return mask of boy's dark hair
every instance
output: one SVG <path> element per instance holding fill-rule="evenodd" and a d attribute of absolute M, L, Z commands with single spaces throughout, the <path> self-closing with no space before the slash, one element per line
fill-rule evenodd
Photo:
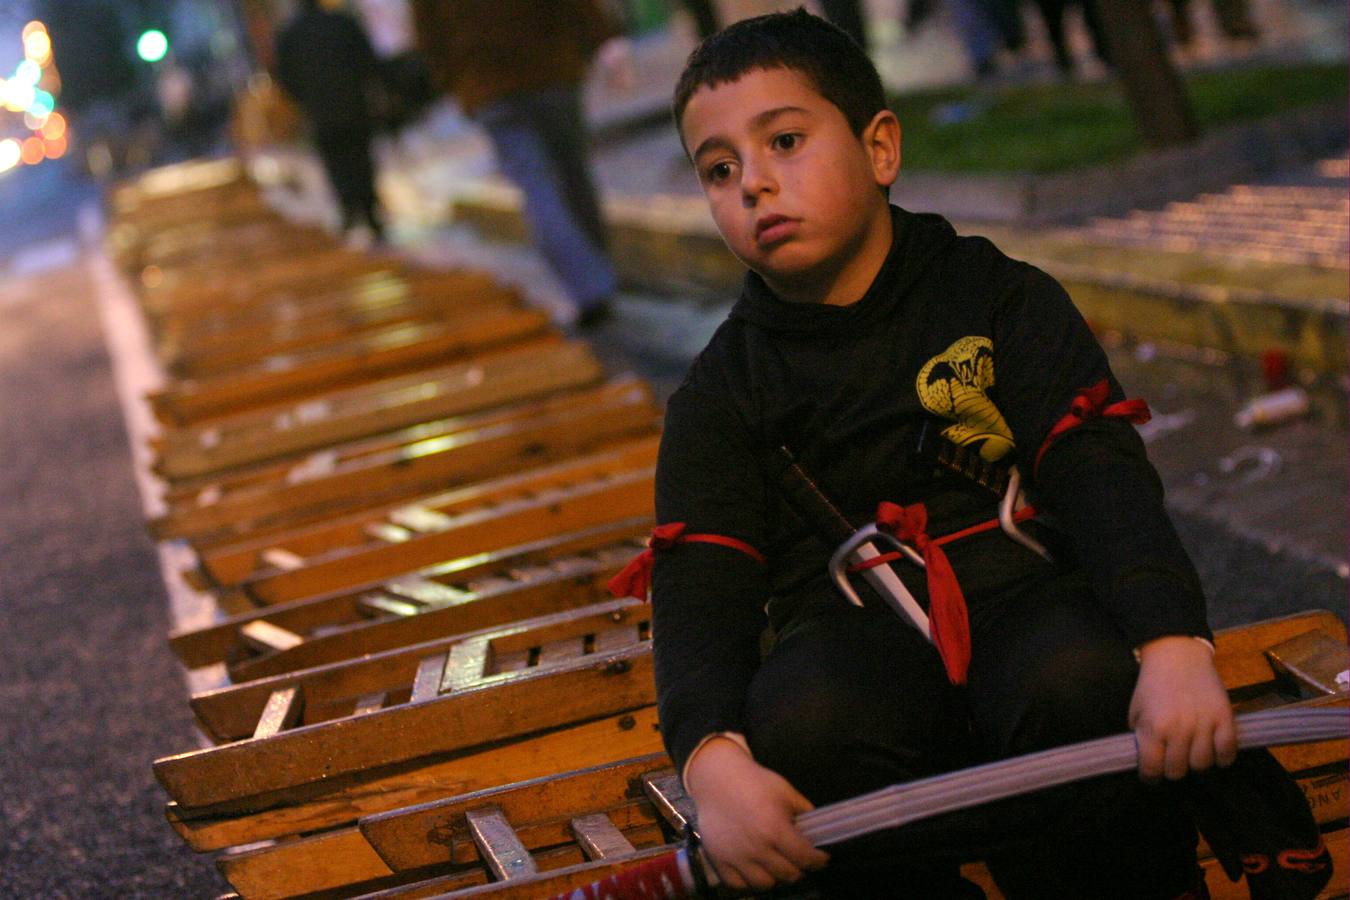
<path fill-rule="evenodd" d="M 844 31 L 801 8 L 791 12 L 769 14 L 741 21 L 708 38 L 690 56 L 674 92 L 673 109 L 678 129 L 689 100 L 697 90 L 737 80 L 747 72 L 758 69 L 787 68 L 808 78 L 819 94 L 841 110 L 855 134 L 860 135 L 872 118 L 886 106 L 881 79 L 866 52 Z"/>

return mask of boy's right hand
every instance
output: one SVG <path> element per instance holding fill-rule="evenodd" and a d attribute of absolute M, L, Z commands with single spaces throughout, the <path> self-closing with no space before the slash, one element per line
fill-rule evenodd
<path fill-rule="evenodd" d="M 804 872 L 823 868 L 829 855 L 811 845 L 795 827 L 795 816 L 813 808 L 811 803 L 778 774 L 758 764 L 738 744 L 726 738 L 714 738 L 699 749 L 687 767 L 685 787 L 697 806 L 699 830 L 704 847 L 722 881 L 731 889 L 760 891 L 799 880 Z"/>

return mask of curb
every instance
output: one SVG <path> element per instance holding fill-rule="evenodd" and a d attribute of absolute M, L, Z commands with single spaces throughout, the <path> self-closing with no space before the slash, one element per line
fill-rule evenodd
<path fill-rule="evenodd" d="M 1307 164 L 1344 148 L 1350 136 L 1343 103 L 1330 103 L 1295 109 L 1259 120 L 1216 130 L 1187 145 L 1145 153 L 1125 162 L 1048 175 L 964 176 L 906 173 L 896 185 L 895 194 L 900 204 L 935 211 L 955 220 L 1039 225 L 1064 224 L 1156 206 L 1259 177 L 1284 168 Z"/>
<path fill-rule="evenodd" d="M 1350 368 L 1346 347 L 1350 334 L 1350 309 L 1344 299 L 1328 297 L 1292 298 L 1259 290 L 1169 280 L 1100 269 L 1033 254 L 1019 254 L 1062 281 L 1082 313 L 1097 328 L 1118 331 L 1131 337 L 1213 349 L 1239 358 L 1253 358 L 1270 349 L 1282 350 L 1296 366 L 1323 375 L 1344 375 Z M 608 197 L 605 204 L 610 230 L 612 255 L 623 286 L 637 290 L 681 294 L 732 296 L 738 292 L 745 269 L 726 249 L 699 198 L 655 195 L 646 197 Z M 526 240 L 516 189 L 502 184 L 482 183 L 455 201 L 455 220 L 469 222 L 494 239 L 520 242 Z"/>

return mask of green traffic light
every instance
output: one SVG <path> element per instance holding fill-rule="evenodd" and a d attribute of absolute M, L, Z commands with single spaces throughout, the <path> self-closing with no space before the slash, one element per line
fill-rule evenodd
<path fill-rule="evenodd" d="M 162 31 L 154 29 L 143 32 L 137 42 L 137 53 L 142 60 L 152 63 L 162 60 L 167 53 L 169 44 L 166 36 Z"/>

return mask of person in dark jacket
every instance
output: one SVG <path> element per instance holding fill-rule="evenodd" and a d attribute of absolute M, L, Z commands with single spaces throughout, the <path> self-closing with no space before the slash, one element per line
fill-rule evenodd
<path fill-rule="evenodd" d="M 302 0 L 300 13 L 283 27 L 276 38 L 276 79 L 283 90 L 294 99 L 310 123 L 313 143 L 341 206 L 343 231 L 348 232 L 361 225 L 368 227 L 377 243 L 383 240 L 384 232 L 375 186 L 375 170 L 372 152 L 373 129 L 371 97 L 378 84 L 377 60 L 368 37 L 357 22 L 349 16 L 323 9 L 319 0 Z"/>
<path fill-rule="evenodd" d="M 947 899 L 984 896 L 958 873 L 963 859 L 982 854 L 1009 900 L 1201 900 L 1205 894 L 1190 803 L 1202 790 L 1233 798 L 1244 784 L 1283 784 L 1296 825 L 1287 844 L 1263 830 L 1232 839 L 1298 861 L 1298 868 L 1247 871 L 1253 898 L 1313 898 L 1330 877 L 1330 858 L 1299 790 L 1264 751 L 1237 753 L 1233 711 L 1215 666 L 1202 586 L 1165 510 L 1162 488 L 1133 424 L 1148 415 L 1143 401 L 1126 400 L 1101 347 L 1056 280 L 978 237 L 960 236 L 945 219 L 888 205 L 900 164 L 900 126 L 867 55 L 844 32 L 800 10 L 732 24 L 695 50 L 675 91 L 675 118 L 720 234 L 749 270 L 740 298 L 669 401 L 656 472 L 656 528 L 648 550 L 621 573 L 615 589 L 645 597 L 642 573 L 650 570 L 656 684 L 662 736 L 695 804 L 703 848 L 724 885 L 758 892 L 811 875 L 827 896 Z M 1130 729 L 1138 742 L 1139 774 L 1084 782 L 991 815 L 991 829 L 947 817 L 819 848 L 808 843 L 795 818 L 809 808 L 977 762 L 1034 752 Z M 785 446 L 853 528 L 872 522 L 905 543 L 922 565 L 896 552 L 892 572 L 925 615 L 898 615 L 875 595 L 855 606 L 842 599 L 826 568 L 836 544 L 834 513 L 824 529 L 783 481 Z M 1023 477 L 1036 512 L 1001 510 L 990 467 Z M 1243 802 L 1247 823 L 1266 821 L 1256 806 Z"/>
<path fill-rule="evenodd" d="M 617 279 L 607 251 L 607 237 L 588 159 L 588 139 L 580 91 L 592 59 L 614 60 L 609 48 L 621 47 L 619 27 L 593 0 L 414 0 L 413 9 L 418 44 L 438 88 L 454 95 L 466 113 L 487 131 L 503 173 L 520 188 L 532 240 L 561 282 L 575 308 L 580 326 L 597 324 L 607 318 Z"/>

